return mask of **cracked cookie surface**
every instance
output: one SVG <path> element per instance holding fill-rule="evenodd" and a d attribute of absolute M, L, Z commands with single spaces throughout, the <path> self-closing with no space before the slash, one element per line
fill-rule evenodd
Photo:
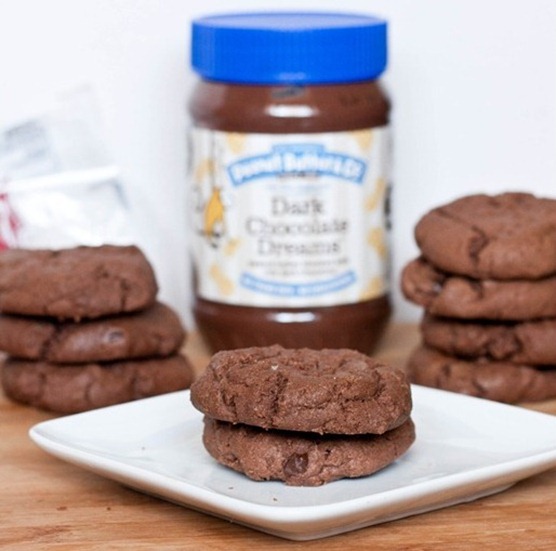
<path fill-rule="evenodd" d="M 410 355 L 407 366 L 410 379 L 414 383 L 506 403 L 533 402 L 549 399 L 556 397 L 556 366 L 549 368 L 537 368 L 532 366 L 499 361 L 469 361 L 446 355 L 426 346 L 420 346 Z"/>
<path fill-rule="evenodd" d="M 441 318 L 425 315 L 420 326 L 424 343 L 434 348 L 450 355 L 474 358 L 481 358 L 492 361 L 507 361 L 513 363 L 518 363 L 556 366 L 556 319 L 545 319 L 521 322 L 510 322 L 506 323 L 466 321 L 447 318 Z"/>
<path fill-rule="evenodd" d="M 401 277 L 402 292 L 407 299 L 425 308 L 433 315 L 465 319 L 512 320 L 516 321 L 547 317 L 556 317 L 556 275 L 533 281 L 525 280 L 477 280 L 461 276 L 450 275 L 439 270 L 422 258 L 411 260 L 404 268 Z"/>
<path fill-rule="evenodd" d="M 171 355 L 179 349 L 185 338 L 185 331 L 176 313 L 169 307 L 157 301 L 154 306 L 139 312 L 125 314 L 94 320 L 84 320 L 79 323 L 68 321 L 60 321 L 50 318 L 35 318 L 4 314 L 0 316 L 0 349 L 10 355 L 20 358 L 34 360 L 41 360 L 58 363 L 76 363 L 165 356 Z"/>
<path fill-rule="evenodd" d="M 5 313 L 36 316 L 46 316 L 77 321 L 86 318 L 94 318 L 119 313 L 136 311 L 154 304 L 158 289 L 153 269 L 142 252 L 136 246 L 122 246 L 105 245 L 98 247 L 88 247 L 84 246 L 60 250 L 41 250 L 13 249 L 0 252 L 0 312 Z"/>
<path fill-rule="evenodd" d="M 416 241 L 425 258 L 444 271 L 481 279 L 536 279 L 556 273 L 556 200 L 536 197 L 525 193 L 505 193 L 493 196 L 479 194 L 464 197 L 434 209 L 422 217 L 415 227 Z"/>
<path fill-rule="evenodd" d="M 368 435 L 342 436 L 267 430 L 245 425 L 235 425 L 205 417 L 204 423 L 203 442 L 208 452 L 219 462 L 255 480 L 280 480 L 291 486 L 318 486 L 341 478 L 366 476 L 378 471 L 394 461 L 408 450 L 415 439 L 415 428 L 411 419 L 407 419 L 402 425 L 381 435 Z"/>
<path fill-rule="evenodd" d="M 7 358 L 2 367 L 2 385 L 6 395 L 16 401 L 40 408 L 60 413 L 75 413 L 184 389 L 190 387 L 194 374 L 193 369 L 186 358 L 180 355 L 174 355 L 166 358 L 103 363 L 73 364 L 61 365 L 44 362 L 36 362 Z"/>
<path fill-rule="evenodd" d="M 400 370 L 392 368 L 356 351 L 344 349 L 332 350 L 287 349 L 277 345 L 268 347 L 257 347 L 220 352 L 214 355 L 203 373 L 191 387 L 191 400 L 194 406 L 205 414 L 218 420 L 251 425 L 263 428 L 322 433 L 345 434 L 383 433 L 402 424 L 409 416 L 412 406 L 410 388 L 406 375 Z"/>

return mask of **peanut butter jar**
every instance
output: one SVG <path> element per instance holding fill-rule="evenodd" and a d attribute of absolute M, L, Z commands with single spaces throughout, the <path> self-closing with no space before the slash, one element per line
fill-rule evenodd
<path fill-rule="evenodd" d="M 213 351 L 278 343 L 286 347 L 349 348 L 371 353 L 390 316 L 388 224 L 387 201 L 389 189 L 389 102 L 377 79 L 385 69 L 387 54 L 387 23 L 380 18 L 353 13 L 278 12 L 225 14 L 200 18 L 192 24 L 192 68 L 198 76 L 188 107 L 191 116 L 188 214 L 194 287 L 193 312 L 198 328 Z"/>

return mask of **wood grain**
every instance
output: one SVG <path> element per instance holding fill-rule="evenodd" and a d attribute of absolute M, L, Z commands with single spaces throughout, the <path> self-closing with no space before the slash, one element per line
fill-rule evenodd
<path fill-rule="evenodd" d="M 505 550 L 509 549 L 556 550 L 556 470 L 551 470 L 521 482 L 504 492 L 487 498 L 321 540 L 309 542 L 294 542 L 280 539 L 139 493 L 52 457 L 38 448 L 28 439 L 27 432 L 31 426 L 54 415 L 15 404 L 0 396 L 1 437 L 0 442 L 0 549 L 100 550 L 141 549 L 200 551 L 296 550 L 439 550 Z M 401 367 L 409 350 L 418 343 L 419 337 L 415 326 L 397 325 L 390 328 L 377 355 Z M 206 363 L 208 356 L 198 336 L 193 334 L 185 348 L 199 371 Z M 528 407 L 556 415 L 556 400 Z"/>

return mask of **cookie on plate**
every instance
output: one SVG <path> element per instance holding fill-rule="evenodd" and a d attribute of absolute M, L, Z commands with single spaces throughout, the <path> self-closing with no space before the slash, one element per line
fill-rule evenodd
<path fill-rule="evenodd" d="M 424 257 L 441 270 L 478 279 L 536 279 L 556 274 L 556 199 L 539 198 L 527 193 L 505 193 L 493 196 L 481 194 L 466 196 L 434 209 L 422 217 L 415 227 L 415 239 Z"/>
<path fill-rule="evenodd" d="M 194 376 L 193 368 L 185 357 L 179 354 L 163 358 L 105 363 L 71 364 L 64 365 L 7 358 L 2 367 L 2 385 L 6 395 L 16 401 L 39 408 L 61 413 L 75 413 L 189 388 Z"/>
<path fill-rule="evenodd" d="M 208 416 L 223 421 L 246 424 L 268 429 L 341 434 L 381 434 L 402 425 L 408 418 L 412 407 L 410 387 L 405 374 L 361 353 L 346 349 L 313 350 L 309 349 L 287 349 L 277 345 L 266 347 L 257 347 L 219 352 L 213 356 L 204 372 L 191 387 L 191 399 L 194 406 Z"/>
<path fill-rule="evenodd" d="M 279 480 L 293 486 L 317 486 L 342 478 L 351 478 L 369 475 L 389 465 L 407 451 L 415 439 L 415 426 L 410 418 L 398 427 L 381 435 L 321 435 L 310 433 L 275 431 L 244 425 L 235 425 L 205 417 L 204 422 L 203 442 L 208 452 L 219 462 L 255 480 Z"/>
<path fill-rule="evenodd" d="M 551 365 L 556 366 L 556 319 L 546 319 L 518 322 L 509 322 L 503 323 L 472 320 L 467 321 L 450 318 L 441 318 L 430 315 L 425 315 L 420 325 L 423 342 L 429 346 L 450 355 L 472 358 L 480 358 L 517 363 L 537 365 Z"/>
<path fill-rule="evenodd" d="M 104 245 L 97 247 L 83 246 L 60 250 L 43 250 L 13 249 L 0 252 L 0 312 L 5 313 L 36 316 L 45 316 L 78 321 L 84 318 L 93 318 L 144 309 L 154 304 L 158 288 L 152 267 L 140 249 L 135 246 Z"/>
<path fill-rule="evenodd" d="M 410 378 L 413 383 L 507 403 L 528 402 L 540 401 L 556 397 L 556 368 L 542 369 L 527 365 L 513 364 L 508 362 L 470 361 L 447 355 L 425 346 L 421 346 L 414 351 L 410 357 L 407 365 Z"/>
<path fill-rule="evenodd" d="M 28 317 L 4 314 L 0 316 L 0 349 L 12 356 L 24 359 L 61 363 L 78 363 L 167 356 L 177 352 L 185 340 L 185 331 L 178 316 L 169 306 L 158 302 L 151 307 L 138 312 L 118 315 L 92 320 L 83 320 L 79 323 L 68 321 L 59 321 L 53 318 Z"/>
<path fill-rule="evenodd" d="M 401 279 L 401 286 L 404 296 L 409 300 L 425 308 L 430 313 L 435 315 L 462 319 L 525 320 L 547 317 L 556 317 L 556 275 L 537 280 L 478 280 L 448 274 L 437 269 L 422 257 L 411 261 L 403 268 Z"/>

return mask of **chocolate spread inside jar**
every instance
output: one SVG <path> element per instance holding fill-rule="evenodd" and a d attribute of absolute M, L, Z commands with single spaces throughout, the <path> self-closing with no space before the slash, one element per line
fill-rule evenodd
<path fill-rule="evenodd" d="M 334 348 L 346 347 L 371 352 L 389 319 L 387 226 L 389 102 L 376 79 L 386 66 L 386 22 L 374 17 L 335 13 L 259 13 L 205 17 L 193 22 L 192 68 L 201 76 L 193 91 L 189 107 L 192 120 L 190 160 L 190 215 L 194 284 L 193 312 L 198 328 L 212 350 L 281 344 L 287 347 Z"/>

